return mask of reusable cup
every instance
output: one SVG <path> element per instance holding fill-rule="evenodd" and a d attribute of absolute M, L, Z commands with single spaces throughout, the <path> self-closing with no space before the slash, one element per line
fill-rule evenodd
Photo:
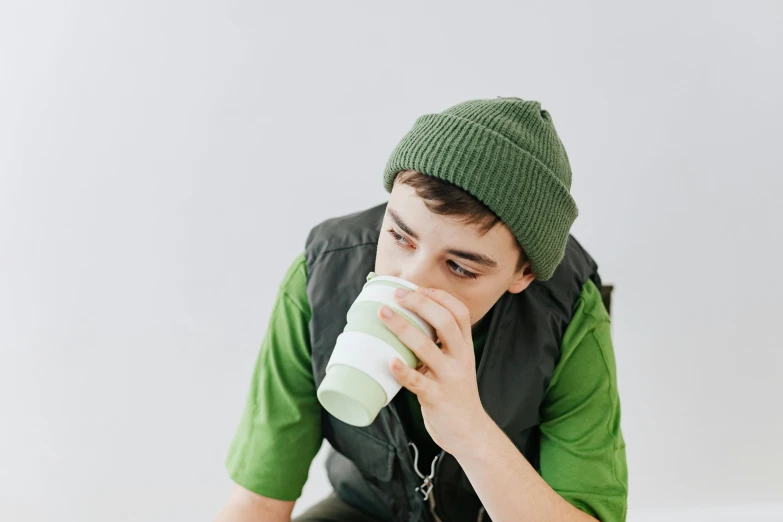
<path fill-rule="evenodd" d="M 434 342 L 437 338 L 435 330 L 417 315 L 399 305 L 393 295 L 397 287 L 415 291 L 418 286 L 401 278 L 389 276 L 377 276 L 371 271 L 361 292 L 347 313 L 347 325 L 338 337 L 332 354 L 327 365 L 325 378 L 317 389 L 318 400 L 331 415 L 348 424 L 361 427 L 371 424 L 383 407 L 387 405 L 402 388 L 387 366 L 394 357 L 399 359 L 413 369 L 421 363 L 413 352 L 404 345 L 383 323 L 378 316 L 379 308 L 386 305 L 427 335 Z"/>

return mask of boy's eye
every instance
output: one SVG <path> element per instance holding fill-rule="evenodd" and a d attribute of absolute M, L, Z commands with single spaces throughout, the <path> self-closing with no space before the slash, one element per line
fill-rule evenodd
<path fill-rule="evenodd" d="M 464 268 L 455 262 L 448 259 L 447 264 L 452 272 L 459 277 L 464 278 L 476 279 L 478 275 Z M 403 247 L 410 247 L 412 246 L 407 238 L 396 232 L 393 228 L 389 228 L 387 231 L 396 243 Z"/>
<path fill-rule="evenodd" d="M 393 228 L 389 228 L 388 233 L 393 237 L 394 241 L 404 246 L 408 246 L 409 244 L 408 240 L 404 237 L 396 232 Z"/>
<path fill-rule="evenodd" d="M 453 261 L 449 260 L 447 263 L 453 272 L 457 274 L 460 277 L 470 278 L 473 279 L 477 278 L 477 274 L 476 274 L 465 269 Z"/>

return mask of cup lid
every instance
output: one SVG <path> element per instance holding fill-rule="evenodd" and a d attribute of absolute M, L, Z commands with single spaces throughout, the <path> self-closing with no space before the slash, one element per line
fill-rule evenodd
<path fill-rule="evenodd" d="M 418 285 L 404 279 L 393 276 L 381 276 L 373 275 L 375 272 L 371 272 L 368 276 L 368 281 L 364 284 L 366 285 L 372 282 L 381 281 L 386 281 L 395 283 L 403 286 L 410 289 L 410 290 L 415 291 L 419 288 Z"/>

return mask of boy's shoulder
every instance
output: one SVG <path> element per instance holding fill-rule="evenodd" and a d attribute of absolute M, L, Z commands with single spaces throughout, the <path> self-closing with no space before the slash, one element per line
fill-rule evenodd
<path fill-rule="evenodd" d="M 367 244 L 373 244 L 377 243 L 381 224 L 386 210 L 386 202 L 365 210 L 327 219 L 313 227 L 308 235 L 305 246 L 307 261 L 311 262 L 319 256 L 331 251 Z"/>
<path fill-rule="evenodd" d="M 567 241 L 563 258 L 551 278 L 543 281 L 537 280 L 526 290 L 536 294 L 540 293 L 549 295 L 563 301 L 575 304 L 588 282 L 592 281 L 599 290 L 602 285 L 601 279 L 598 273 L 598 266 L 594 259 L 573 235 L 569 235 Z"/>

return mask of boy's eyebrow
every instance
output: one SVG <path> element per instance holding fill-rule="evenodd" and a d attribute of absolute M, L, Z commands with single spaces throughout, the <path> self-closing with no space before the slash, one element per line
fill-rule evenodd
<path fill-rule="evenodd" d="M 417 234 L 410 229 L 402 220 L 400 217 L 393 209 L 389 208 L 388 211 L 392 219 L 399 227 L 403 231 L 414 239 L 419 239 Z"/>
<path fill-rule="evenodd" d="M 496 268 L 498 265 L 496 261 L 485 255 L 478 253 L 453 249 L 448 249 L 447 253 L 476 263 L 491 268 Z M 405 224 L 397 213 L 392 208 L 387 208 L 389 215 L 399 228 L 414 239 L 418 239 L 417 234 Z"/>
<path fill-rule="evenodd" d="M 463 258 L 474 262 L 481 265 L 491 268 L 496 268 L 498 263 L 491 258 L 482 254 L 471 252 L 462 251 L 453 249 L 449 249 L 447 252 L 457 257 Z"/>

